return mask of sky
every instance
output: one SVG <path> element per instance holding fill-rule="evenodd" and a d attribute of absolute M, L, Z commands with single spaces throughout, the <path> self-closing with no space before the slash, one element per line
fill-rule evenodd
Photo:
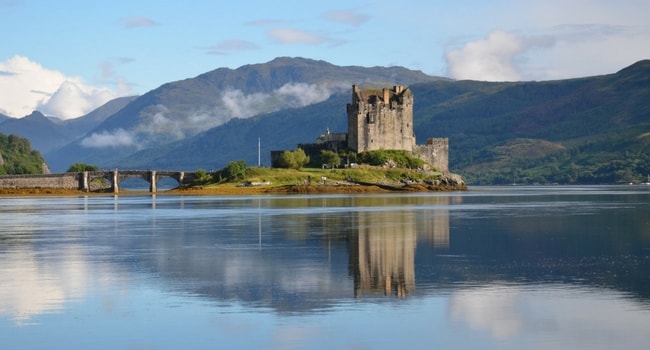
<path fill-rule="evenodd" d="M 435 76 L 489 81 L 556 80 L 613 73 L 642 59 L 650 59 L 650 0 L 457 0 L 453 1 L 425 0 L 386 1 L 382 0 L 276 1 L 151 0 L 0 0 L 0 113 L 13 117 L 23 117 L 35 110 L 64 119 L 80 117 L 115 97 L 147 93 L 165 83 L 190 78 L 221 67 L 234 69 L 247 64 L 264 63 L 281 56 L 311 58 L 342 66 L 401 66 Z"/>

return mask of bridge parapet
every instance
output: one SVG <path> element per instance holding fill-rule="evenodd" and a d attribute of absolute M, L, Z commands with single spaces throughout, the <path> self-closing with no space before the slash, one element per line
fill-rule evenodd
<path fill-rule="evenodd" d="M 45 188 L 68 189 L 78 189 L 86 191 L 97 189 L 97 185 L 94 185 L 96 179 L 104 179 L 111 183 L 111 189 L 113 193 L 119 193 L 119 184 L 123 181 L 130 178 L 138 178 L 147 181 L 150 185 L 150 193 L 157 193 L 157 183 L 161 178 L 169 177 L 175 179 L 180 186 L 190 185 L 195 177 L 194 172 L 172 171 L 140 170 L 126 170 L 120 171 L 116 169 L 114 170 L 86 171 L 79 173 L 40 174 L 38 175 L 4 175 L 0 176 L 0 187 L 5 188 Z"/>
<path fill-rule="evenodd" d="M 69 189 L 76 189 L 80 188 L 80 181 L 81 177 L 79 173 L 60 173 L 56 174 L 42 174 L 20 175 L 4 175 L 0 176 L 0 187 L 5 188 L 46 188 Z"/>

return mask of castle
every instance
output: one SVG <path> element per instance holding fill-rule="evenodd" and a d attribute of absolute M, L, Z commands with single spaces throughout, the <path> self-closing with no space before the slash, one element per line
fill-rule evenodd
<path fill-rule="evenodd" d="M 448 173 L 448 138 L 428 138 L 425 145 L 417 145 L 413 127 L 413 94 L 410 89 L 397 84 L 391 89 L 361 89 L 356 85 L 352 85 L 352 102 L 347 104 L 348 128 L 348 133 L 332 133 L 328 130 L 317 138 L 316 143 L 297 145 L 309 156 L 313 159 L 319 159 L 320 151 L 325 149 L 335 151 L 346 149 L 359 153 L 367 151 L 384 149 L 389 150 L 402 150 L 410 152 L 444 173 Z M 271 155 L 272 163 L 275 163 L 282 151 L 272 151 Z"/>

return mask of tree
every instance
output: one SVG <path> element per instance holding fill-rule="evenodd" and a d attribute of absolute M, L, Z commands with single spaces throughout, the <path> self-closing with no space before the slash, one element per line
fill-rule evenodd
<path fill-rule="evenodd" d="M 32 150 L 28 140 L 15 135 L 6 136 L 0 132 L 0 175 L 7 174 L 43 174 L 46 163 L 44 159 L 37 150 Z"/>
<path fill-rule="evenodd" d="M 245 160 L 237 160 L 239 161 L 234 161 L 227 164 L 225 168 L 222 171 L 223 176 L 229 181 L 240 180 L 244 180 L 246 177 L 246 172 L 247 166 Z"/>
<path fill-rule="evenodd" d="M 282 168 L 295 169 L 301 169 L 305 165 L 309 163 L 310 159 L 301 148 L 299 148 L 293 151 L 284 151 L 281 155 L 278 160 L 278 166 Z"/>
<path fill-rule="evenodd" d="M 97 171 L 100 169 L 96 166 L 83 163 L 76 163 L 72 165 L 65 171 L 68 172 L 76 172 L 93 171 Z"/>
<path fill-rule="evenodd" d="M 211 181 L 212 177 L 203 169 L 200 168 L 196 170 L 194 174 L 194 178 L 193 182 L 198 185 L 201 184 L 205 184 Z"/>
<path fill-rule="evenodd" d="M 335 167 L 339 165 L 341 161 L 339 154 L 335 152 L 328 150 L 321 150 L 320 156 L 322 164 L 323 165 L 328 165 L 332 167 Z"/>

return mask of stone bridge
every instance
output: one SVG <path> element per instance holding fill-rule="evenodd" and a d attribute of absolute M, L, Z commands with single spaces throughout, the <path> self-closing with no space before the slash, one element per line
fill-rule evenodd
<path fill-rule="evenodd" d="M 76 189 L 87 191 L 106 187 L 101 185 L 104 181 L 97 182 L 98 179 L 107 180 L 110 184 L 110 190 L 114 193 L 119 193 L 119 184 L 124 180 L 133 178 L 142 179 L 148 182 L 150 186 L 149 190 L 152 194 L 157 192 L 157 182 L 161 179 L 167 177 L 175 179 L 180 186 L 191 184 L 195 176 L 194 172 L 172 171 L 140 170 L 124 170 L 120 171 L 114 170 L 90 171 L 54 174 L 32 175 L 8 175 L 0 176 L 0 188 L 43 188 L 66 189 Z"/>

